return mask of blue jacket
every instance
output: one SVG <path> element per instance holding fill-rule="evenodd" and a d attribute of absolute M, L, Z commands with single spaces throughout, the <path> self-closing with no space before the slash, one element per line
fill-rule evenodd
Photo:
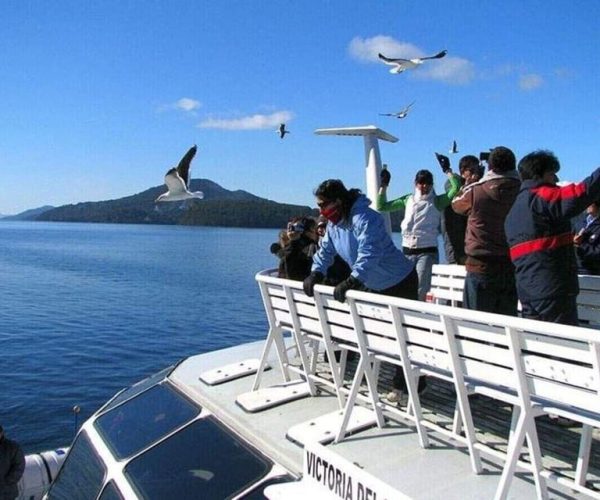
<path fill-rule="evenodd" d="M 364 195 L 360 195 L 352 207 L 350 214 L 349 221 L 343 221 L 335 225 L 328 221 L 326 233 L 317 252 L 313 258 L 312 271 L 317 271 L 325 275 L 337 253 L 351 268 L 351 275 L 357 279 L 370 289 L 377 291 L 383 290 L 399 283 L 411 272 L 414 266 L 395 246 L 386 230 L 382 216 L 374 210 L 369 207 L 370 202 Z"/>
<path fill-rule="evenodd" d="M 527 302 L 545 299 L 559 299 L 567 295 L 577 295 L 579 291 L 576 260 L 570 219 L 582 211 L 593 201 L 600 197 L 600 167 L 580 183 L 561 187 L 532 180 L 527 180 L 522 183 L 520 191 L 505 221 L 505 231 L 512 261 L 515 266 L 518 297 L 523 302 Z"/>

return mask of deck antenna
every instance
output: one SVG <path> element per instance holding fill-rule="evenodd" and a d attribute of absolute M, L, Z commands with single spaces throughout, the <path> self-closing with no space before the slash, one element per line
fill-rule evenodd
<path fill-rule="evenodd" d="M 320 135 L 362 136 L 364 141 L 366 172 L 366 192 L 367 196 L 371 201 L 375 202 L 378 194 L 380 179 L 379 177 L 382 166 L 378 141 L 379 139 L 394 143 L 399 139 L 372 125 L 367 126 L 335 128 L 324 128 L 315 130 L 315 134 Z M 391 223 L 389 213 L 382 213 L 385 221 L 387 231 L 391 234 Z"/>
<path fill-rule="evenodd" d="M 73 405 L 72 411 L 74 415 L 74 436 L 78 435 L 77 434 L 78 428 L 78 416 L 81 410 L 80 406 L 79 405 L 75 405 L 74 407 Z"/>

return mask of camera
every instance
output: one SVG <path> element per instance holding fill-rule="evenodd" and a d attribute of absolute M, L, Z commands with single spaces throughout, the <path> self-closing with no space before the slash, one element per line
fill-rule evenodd
<path fill-rule="evenodd" d="M 479 160 L 487 162 L 489 159 L 490 153 L 489 151 L 487 152 L 481 152 L 479 156 Z"/>
<path fill-rule="evenodd" d="M 296 233 L 300 233 L 304 232 L 304 226 L 301 222 L 297 222 L 295 223 L 288 223 L 287 230 L 287 232 Z"/>

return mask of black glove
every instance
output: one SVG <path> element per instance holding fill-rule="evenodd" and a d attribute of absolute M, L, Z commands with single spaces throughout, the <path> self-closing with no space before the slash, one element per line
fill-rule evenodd
<path fill-rule="evenodd" d="M 273 243 L 270 247 L 270 252 L 273 254 L 277 255 L 278 253 L 281 249 L 281 245 L 278 243 Z"/>
<path fill-rule="evenodd" d="M 438 162 L 443 172 L 443 173 L 447 173 L 451 170 L 450 161 L 448 157 L 444 155 L 437 153 L 435 153 Z"/>
<path fill-rule="evenodd" d="M 389 171 L 386 169 L 382 169 L 380 173 L 380 183 L 381 187 L 388 187 L 391 179 L 391 175 Z"/>
<path fill-rule="evenodd" d="M 359 289 L 364 288 L 362 284 L 359 280 L 352 276 L 349 276 L 347 279 L 339 283 L 334 289 L 334 299 L 340 302 L 345 302 L 346 296 L 347 291 L 353 289 Z"/>
<path fill-rule="evenodd" d="M 320 272 L 315 271 L 311 273 L 308 277 L 304 279 L 303 284 L 303 290 L 307 296 L 312 297 L 314 293 L 314 286 L 324 281 L 324 275 Z"/>

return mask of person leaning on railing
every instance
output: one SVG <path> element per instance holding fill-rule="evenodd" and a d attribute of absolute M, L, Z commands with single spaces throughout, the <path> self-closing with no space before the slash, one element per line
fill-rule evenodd
<path fill-rule="evenodd" d="M 341 302 L 345 301 L 347 291 L 353 289 L 417 300 L 418 280 L 414 265 L 395 246 L 386 229 L 383 217 L 377 212 L 369 207 L 370 201 L 357 189 L 347 189 L 340 179 L 330 179 L 321 183 L 314 192 L 320 212 L 328 221 L 327 229 L 319 248 L 313 258 L 311 273 L 303 282 L 304 291 L 309 296 L 313 296 L 314 285 L 324 282 L 327 269 L 332 265 L 335 255 L 339 255 L 350 267 L 351 275 L 334 287 L 334 298 Z M 398 369 L 391 385 L 399 391 L 406 388 L 402 370 Z"/>

